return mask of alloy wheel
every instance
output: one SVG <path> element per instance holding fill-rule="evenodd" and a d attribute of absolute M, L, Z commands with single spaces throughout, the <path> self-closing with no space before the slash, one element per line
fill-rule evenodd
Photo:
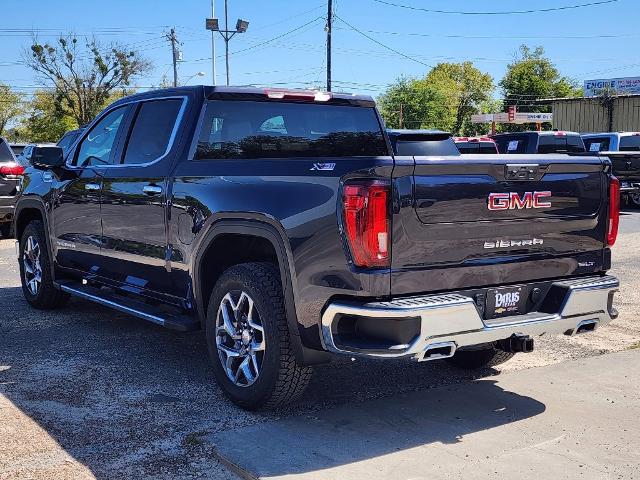
<path fill-rule="evenodd" d="M 239 387 L 247 387 L 253 384 L 260 374 L 266 346 L 264 330 L 260 316 L 251 297 L 245 291 L 234 291 L 226 293 L 219 306 L 216 319 L 216 343 L 219 359 L 229 380 Z"/>
<path fill-rule="evenodd" d="M 640 193 L 630 193 L 629 196 L 631 201 L 635 206 L 640 207 Z"/>
<path fill-rule="evenodd" d="M 41 253 L 40 245 L 34 236 L 29 236 L 25 243 L 23 255 L 23 261 L 25 281 L 27 287 L 31 295 L 35 296 L 38 294 L 42 280 Z"/>

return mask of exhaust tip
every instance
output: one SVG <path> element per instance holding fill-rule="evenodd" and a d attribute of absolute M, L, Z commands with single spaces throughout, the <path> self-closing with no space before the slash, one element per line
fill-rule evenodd
<path fill-rule="evenodd" d="M 442 343 L 434 344 L 427 347 L 419 361 L 427 361 L 450 358 L 454 356 L 456 349 L 456 344 L 453 342 L 444 342 Z"/>
<path fill-rule="evenodd" d="M 597 327 L 598 321 L 594 320 L 584 320 L 586 321 L 581 321 L 577 326 L 575 330 L 575 334 L 579 334 L 586 333 L 594 331 Z"/>

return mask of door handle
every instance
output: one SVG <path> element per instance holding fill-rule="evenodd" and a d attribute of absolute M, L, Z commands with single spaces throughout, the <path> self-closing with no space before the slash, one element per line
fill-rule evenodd
<path fill-rule="evenodd" d="M 99 184 L 92 183 L 89 183 L 85 184 L 85 190 L 93 191 L 97 191 L 101 188 Z"/>
<path fill-rule="evenodd" d="M 163 191 L 162 187 L 157 185 L 147 185 L 143 187 L 143 192 L 149 195 L 158 195 L 162 193 Z"/>

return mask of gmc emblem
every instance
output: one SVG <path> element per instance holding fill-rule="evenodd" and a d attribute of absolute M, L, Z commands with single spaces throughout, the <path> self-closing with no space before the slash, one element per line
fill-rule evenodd
<path fill-rule="evenodd" d="M 534 208 L 538 209 L 551 207 L 551 202 L 542 200 L 552 196 L 551 191 L 536 191 L 534 192 L 525 192 L 521 197 L 517 192 L 503 193 L 490 193 L 488 197 L 488 209 L 493 211 L 496 210 L 527 209 Z"/>

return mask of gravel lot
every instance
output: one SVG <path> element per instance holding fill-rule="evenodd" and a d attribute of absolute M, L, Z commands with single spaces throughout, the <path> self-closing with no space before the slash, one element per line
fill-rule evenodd
<path fill-rule="evenodd" d="M 294 415 L 314 416 L 314 412 L 340 405 L 467 381 L 475 377 L 437 363 L 420 364 L 402 361 L 387 362 L 342 360 L 316 369 L 311 386 L 302 401 L 288 409 L 266 414 L 250 414 L 238 409 L 226 401 L 214 383 L 201 333 L 179 334 L 77 299 L 60 311 L 43 313 L 29 309 L 21 294 L 13 241 L 1 240 L 0 245 L 0 439 L 0 479 L 133 478 L 236 478 L 214 459 L 211 446 L 203 440 L 207 434 Z M 635 315 L 640 304 L 640 212 L 629 212 L 621 220 L 621 233 L 614 251 L 614 273 L 623 283 L 616 304 L 622 315 L 612 324 L 587 336 L 541 338 L 534 353 L 519 356 L 502 367 L 502 371 L 511 371 L 640 346 L 640 328 Z M 495 374 L 497 370 L 487 370 L 475 376 Z"/>

